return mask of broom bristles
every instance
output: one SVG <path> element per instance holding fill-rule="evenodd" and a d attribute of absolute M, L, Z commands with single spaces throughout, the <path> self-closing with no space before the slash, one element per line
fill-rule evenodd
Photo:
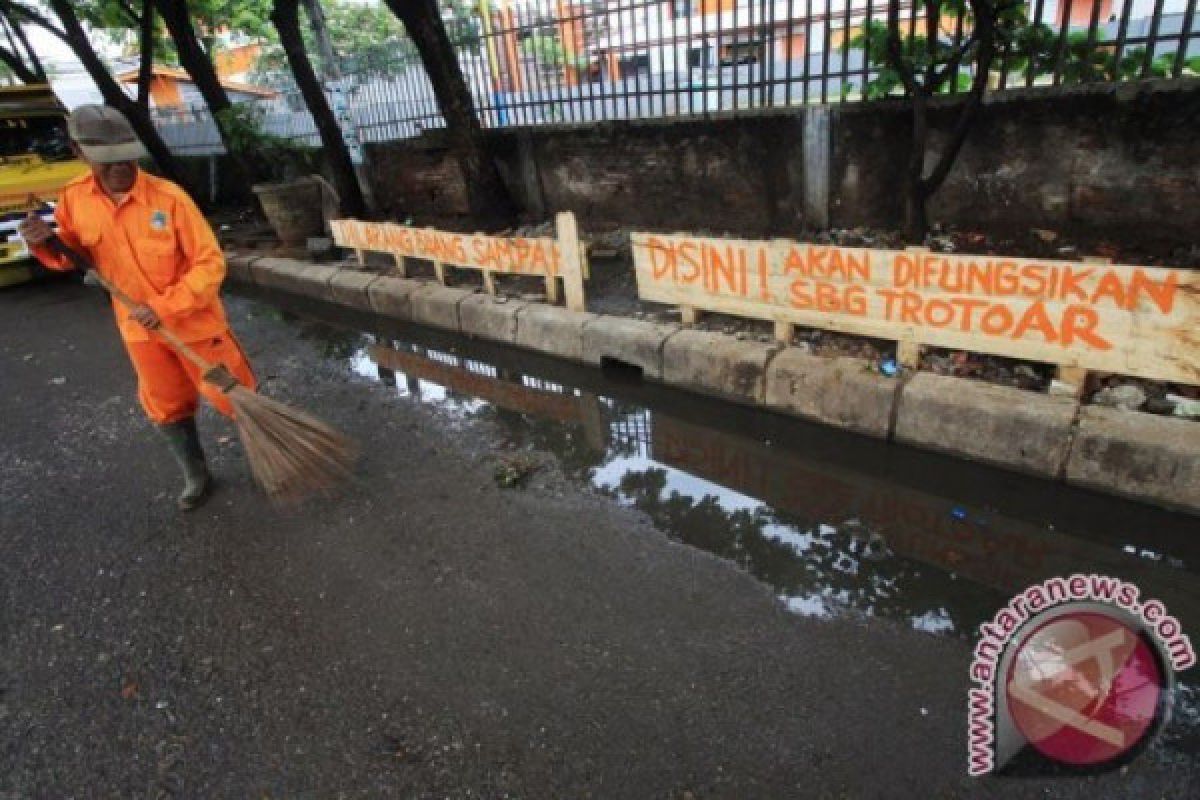
<path fill-rule="evenodd" d="M 350 478 L 358 449 L 353 441 L 317 418 L 283 403 L 264 396 L 242 386 L 234 386 L 227 392 L 234 409 L 234 419 L 254 478 L 271 499 L 282 502 L 293 502 L 311 494 L 330 491 Z"/>

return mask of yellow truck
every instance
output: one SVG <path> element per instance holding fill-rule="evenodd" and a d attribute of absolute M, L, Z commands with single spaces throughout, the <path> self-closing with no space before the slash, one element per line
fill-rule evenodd
<path fill-rule="evenodd" d="M 28 281 L 34 275 L 32 258 L 16 230 L 20 222 L 31 209 L 50 220 L 58 193 L 64 185 L 87 169 L 85 164 L 73 156 L 69 147 L 65 121 L 66 111 L 49 85 L 25 85 L 12 87 L 0 87 L 0 287 Z"/>

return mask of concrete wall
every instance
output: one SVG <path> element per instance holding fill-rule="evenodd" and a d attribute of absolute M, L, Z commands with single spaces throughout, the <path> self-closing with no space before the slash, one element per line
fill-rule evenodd
<path fill-rule="evenodd" d="M 710 119 L 618 122 L 492 132 L 504 175 L 526 211 L 535 219 L 557 210 L 575 210 L 585 230 L 623 226 L 764 236 L 826 227 L 897 227 L 901 221 L 901 181 L 908 150 L 909 114 L 902 101 L 862 105 L 852 104 Z M 1128 237 L 1169 247 L 1193 244 L 1200 211 L 1192 196 L 1200 180 L 1200 146 L 1194 124 L 1200 117 L 1200 81 L 1193 80 L 1017 92 L 989 102 L 932 210 L 935 221 L 998 233 L 1047 227 L 1086 240 Z M 461 178 L 439 131 L 417 140 L 368 145 L 376 191 L 389 213 L 448 219 L 466 214 Z M 951 125 L 958 100 L 938 101 L 932 119 L 943 131 Z"/>

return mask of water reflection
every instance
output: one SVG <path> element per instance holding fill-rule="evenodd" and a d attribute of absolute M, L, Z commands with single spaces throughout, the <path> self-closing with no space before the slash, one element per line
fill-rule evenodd
<path fill-rule="evenodd" d="M 1188 563 L 1196 564 L 1195 543 L 1176 538 L 1169 553 L 1161 540 L 1130 541 L 1128 532 L 1097 537 L 1089 530 L 1067 530 L 998 511 L 987 503 L 898 483 L 822 452 L 779 444 L 692 418 L 674 409 L 652 409 L 614 393 L 591 391 L 435 346 L 361 334 L 347 359 L 354 372 L 393 387 L 399 395 L 436 406 L 455 418 L 484 418 L 496 421 L 511 444 L 556 452 L 566 470 L 619 502 L 641 510 L 672 538 L 730 560 L 771 586 L 790 611 L 810 615 L 851 614 L 888 617 L 933 634 L 968 636 L 1016 592 L 1047 577 L 1081 571 L 1103 572 L 1134 581 L 1148 594 L 1158 596 L 1183 623 L 1200 622 L 1200 604 Z"/>

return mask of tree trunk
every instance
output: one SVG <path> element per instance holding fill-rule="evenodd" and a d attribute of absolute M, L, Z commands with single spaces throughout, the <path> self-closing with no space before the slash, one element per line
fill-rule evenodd
<path fill-rule="evenodd" d="M 153 78 L 154 32 L 155 9 L 151 0 L 143 0 L 142 9 L 142 15 L 139 21 L 139 46 L 141 50 L 137 84 L 137 104 L 143 108 L 148 108 L 150 88 Z"/>
<path fill-rule="evenodd" d="M 155 162 L 161 175 L 171 181 L 183 184 L 182 173 L 176 160 L 157 131 L 146 110 L 138 106 L 116 82 L 92 47 L 88 38 L 68 0 L 48 0 L 48 4 L 59 18 L 63 27 L 60 32 L 44 19 L 27 18 L 54 34 L 68 45 L 79 59 L 100 91 L 106 104 L 115 108 L 124 114 Z"/>
<path fill-rule="evenodd" d="M 342 77 L 340 67 L 331 40 L 327 23 L 320 0 L 302 0 L 316 40 L 323 67 L 322 72 L 327 80 L 336 80 Z"/>
<path fill-rule="evenodd" d="M 511 226 L 516 218 L 516 204 L 502 180 L 491 154 L 468 87 L 441 18 L 436 0 L 385 0 L 388 7 L 402 22 L 418 50 L 434 91 L 441 113 L 445 119 L 451 144 L 466 183 L 469 211 L 477 224 L 493 230 Z"/>
<path fill-rule="evenodd" d="M 298 19 L 298 0 L 275 0 L 271 18 L 298 86 L 313 117 L 327 158 L 332 169 L 342 213 L 358 218 L 365 214 L 365 204 L 349 151 L 337 120 L 330 107 L 322 86 L 305 52 Z"/>
<path fill-rule="evenodd" d="M 232 103 L 220 82 L 210 55 L 202 46 L 196 34 L 186 0 L 153 0 L 174 42 L 181 66 L 189 75 L 201 94 L 213 118 L 226 152 L 229 156 L 235 172 L 234 182 L 251 183 L 256 173 L 248 154 L 240 152 L 232 143 L 225 112 L 232 108 Z"/>
<path fill-rule="evenodd" d="M 923 242 L 928 231 L 926 208 L 928 196 L 924 181 L 924 174 L 928 141 L 928 99 L 923 86 L 912 97 L 912 127 L 909 160 L 906 173 L 905 210 L 905 236 L 910 244 L 919 245 Z"/>

